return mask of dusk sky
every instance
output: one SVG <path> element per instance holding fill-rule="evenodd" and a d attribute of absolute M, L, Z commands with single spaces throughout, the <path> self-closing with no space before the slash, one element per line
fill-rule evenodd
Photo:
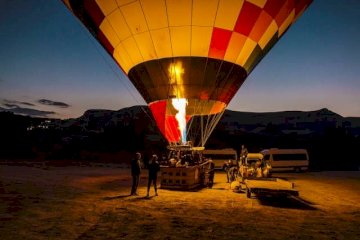
<path fill-rule="evenodd" d="M 114 110 L 146 103 L 112 59 L 77 19 L 66 8 L 60 0 L 0 0 L 0 108 L 12 109 L 16 112 L 58 118 L 80 117 L 87 109 L 110 109 Z M 327 108 L 345 117 L 353 116 L 360 117 L 360 0 L 315 0 L 308 9 L 278 42 L 252 72 L 229 105 L 228 109 L 240 111 L 265 112 L 294 110 L 309 111 Z"/>

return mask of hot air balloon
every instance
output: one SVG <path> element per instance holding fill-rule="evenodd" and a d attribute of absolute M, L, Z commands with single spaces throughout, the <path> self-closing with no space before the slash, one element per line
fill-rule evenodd
<path fill-rule="evenodd" d="M 203 146 L 215 127 L 225 109 L 252 70 L 310 4 L 313 0 L 62 0 L 65 4 L 93 35 L 112 57 L 127 76 L 146 101 L 159 128 L 170 144 L 191 140 L 195 146 Z"/>

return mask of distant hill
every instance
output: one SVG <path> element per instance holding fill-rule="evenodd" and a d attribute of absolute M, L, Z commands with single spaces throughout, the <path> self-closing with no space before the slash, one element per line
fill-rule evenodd
<path fill-rule="evenodd" d="M 269 123 L 278 124 L 288 123 L 305 122 L 331 121 L 341 122 L 344 118 L 338 114 L 331 111 L 325 108 L 320 110 L 312 111 L 292 111 L 270 112 L 261 112 L 257 113 L 251 112 L 241 112 L 228 110 L 226 111 L 224 120 L 233 121 L 231 120 L 237 121 L 243 124 L 252 124 L 256 123 L 265 124 Z"/>
<path fill-rule="evenodd" d="M 343 127 L 351 129 L 355 129 L 356 134 L 359 134 L 360 122 L 360 118 L 354 117 L 346 118 L 325 108 L 314 111 L 292 111 L 270 112 L 254 113 L 256 112 L 242 112 L 230 110 L 226 110 L 217 127 L 226 130 L 232 133 L 236 133 L 240 131 L 256 133 L 261 133 L 269 124 L 278 126 L 283 133 L 287 133 L 308 134 L 320 131 L 327 127 Z M 128 124 L 133 120 L 142 120 L 143 124 L 154 127 L 155 125 L 150 112 L 147 106 L 134 106 L 127 108 L 121 109 L 117 111 L 96 109 L 88 110 L 80 117 L 75 119 L 71 119 L 63 121 L 63 127 L 74 125 L 80 126 L 84 129 L 101 131 L 105 127 Z"/>
<path fill-rule="evenodd" d="M 115 111 L 111 110 L 93 109 L 86 111 L 81 117 L 67 120 L 22 116 L 0 109 L 0 145 L 2 149 L 0 153 L 0 159 L 34 158 L 57 159 L 83 159 L 105 161 L 118 161 L 119 153 L 131 155 L 135 151 L 164 153 L 167 143 L 159 131 L 147 106 L 135 106 Z M 257 113 L 226 110 L 221 120 L 205 145 L 209 149 L 233 148 L 238 150 L 243 143 L 247 146 L 250 152 L 257 152 L 265 148 L 305 148 L 309 151 L 311 169 L 350 170 L 358 169 L 360 162 L 357 157 L 360 146 L 360 118 L 355 117 L 345 118 L 327 109 L 322 109 L 314 111 L 290 111 Z"/>
<path fill-rule="evenodd" d="M 230 131 L 242 130 L 246 132 L 260 133 L 268 124 L 275 125 L 284 133 L 308 134 L 316 132 L 322 132 L 325 128 L 332 127 L 343 127 L 352 130 L 355 134 L 359 135 L 360 119 L 356 117 L 346 118 L 325 108 L 314 111 L 293 111 L 271 112 L 258 113 L 244 112 L 240 112 L 228 110 L 225 112 L 220 124 L 222 124 Z"/>
<path fill-rule="evenodd" d="M 85 130 L 101 131 L 107 127 L 112 127 L 125 126 L 139 122 L 144 126 L 151 126 L 155 125 L 152 118 L 147 106 L 132 106 L 134 107 L 125 108 L 115 111 L 111 110 L 95 109 L 87 110 L 81 117 L 62 121 L 62 127 L 78 126 Z"/>
<path fill-rule="evenodd" d="M 343 118 L 351 124 L 351 127 L 354 127 L 359 128 L 360 126 L 360 117 L 345 117 L 347 118 Z"/>
<path fill-rule="evenodd" d="M 226 110 L 218 125 L 219 128 L 235 133 L 239 131 L 257 133 L 261 133 L 269 124 L 276 125 L 285 133 L 295 132 L 299 134 L 307 134 L 320 131 L 327 127 L 342 127 L 351 129 L 355 135 L 360 134 L 360 117 L 344 117 L 328 109 L 324 108 L 314 111 L 291 111 L 269 112 L 243 112 L 230 110 Z M 147 126 L 154 128 L 155 124 L 148 106 L 133 106 L 119 110 L 91 109 L 86 111 L 81 117 L 64 120 L 53 120 L 51 121 L 63 129 L 72 126 L 76 126 L 84 130 L 99 131 L 107 127 L 116 127 L 130 124 L 134 119 Z M 8 109 L 0 108 L 0 112 L 8 111 Z"/>

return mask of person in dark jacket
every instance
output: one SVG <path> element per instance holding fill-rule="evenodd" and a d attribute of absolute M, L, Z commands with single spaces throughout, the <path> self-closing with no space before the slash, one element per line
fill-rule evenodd
<path fill-rule="evenodd" d="M 137 190 L 137 189 L 139 182 L 141 170 L 141 155 L 138 151 L 135 156 L 136 157 L 131 160 L 131 169 L 132 181 L 132 185 L 131 194 L 129 195 L 138 195 Z"/>
<path fill-rule="evenodd" d="M 213 161 L 211 160 L 213 159 L 209 159 L 209 163 L 207 171 L 208 171 L 208 181 L 207 186 L 208 188 L 212 188 L 213 187 L 215 170 L 215 165 Z"/>
<path fill-rule="evenodd" d="M 153 183 L 155 192 L 155 196 L 158 196 L 157 189 L 157 173 L 160 169 L 160 166 L 158 162 L 158 158 L 157 155 L 153 155 L 149 162 L 148 167 L 148 171 L 149 175 L 148 179 L 147 196 L 148 198 L 149 196 L 149 194 L 151 183 Z"/>
<path fill-rule="evenodd" d="M 228 173 L 229 177 L 229 183 L 231 183 L 236 180 L 236 178 L 238 174 L 238 169 L 236 165 L 233 165 L 228 171 L 229 175 Z"/>
<path fill-rule="evenodd" d="M 231 183 L 231 179 L 230 170 L 234 165 L 232 161 L 233 160 L 227 160 L 229 161 L 225 162 L 222 168 L 226 173 L 227 177 L 227 183 Z"/>
<path fill-rule="evenodd" d="M 248 154 L 248 151 L 246 147 L 244 146 L 246 145 L 242 145 L 241 148 L 240 153 L 240 157 L 239 161 L 240 160 L 238 164 L 237 163 L 238 167 L 243 164 L 245 164 L 246 159 Z"/>

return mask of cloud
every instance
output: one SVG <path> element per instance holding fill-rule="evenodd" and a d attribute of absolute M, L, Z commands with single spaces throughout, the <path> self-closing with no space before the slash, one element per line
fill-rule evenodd
<path fill-rule="evenodd" d="M 52 111 L 43 111 L 35 109 L 29 108 L 14 107 L 12 108 L 4 108 L 0 107 L 0 111 L 5 111 L 12 112 L 16 114 L 26 115 L 36 117 L 49 117 L 49 115 L 52 115 L 56 113 Z"/>
<path fill-rule="evenodd" d="M 9 107 L 11 106 L 7 106 L 7 104 L 16 105 L 16 106 L 21 105 L 31 106 L 35 106 L 34 104 L 26 102 L 19 101 L 15 100 L 3 99 L 3 102 L 6 103 L 2 105 Z"/>
<path fill-rule="evenodd" d="M 5 107 L 0 107 L 0 112 L 4 111 L 11 112 L 17 114 L 25 115 L 35 117 L 55 117 L 52 115 L 57 114 L 57 113 L 53 111 L 47 111 L 39 110 L 35 108 L 32 107 L 37 105 L 27 102 L 9 99 L 0 99 L 0 101 L 2 100 L 2 103 L 0 102 L 0 105 L 3 105 Z M 65 108 L 71 106 L 67 104 L 62 102 L 57 102 L 45 99 L 39 99 L 38 102 L 45 105 L 58 107 Z"/>
<path fill-rule="evenodd" d="M 34 104 L 26 102 L 18 102 L 21 104 L 29 106 L 36 106 Z"/>
<path fill-rule="evenodd" d="M 67 108 L 71 106 L 63 102 L 58 102 L 46 99 L 41 99 L 37 101 L 40 103 L 46 105 L 54 106 L 63 108 Z"/>
<path fill-rule="evenodd" d="M 19 106 L 15 104 L 6 103 L 4 104 L 3 105 L 9 108 L 14 108 L 19 107 Z"/>

